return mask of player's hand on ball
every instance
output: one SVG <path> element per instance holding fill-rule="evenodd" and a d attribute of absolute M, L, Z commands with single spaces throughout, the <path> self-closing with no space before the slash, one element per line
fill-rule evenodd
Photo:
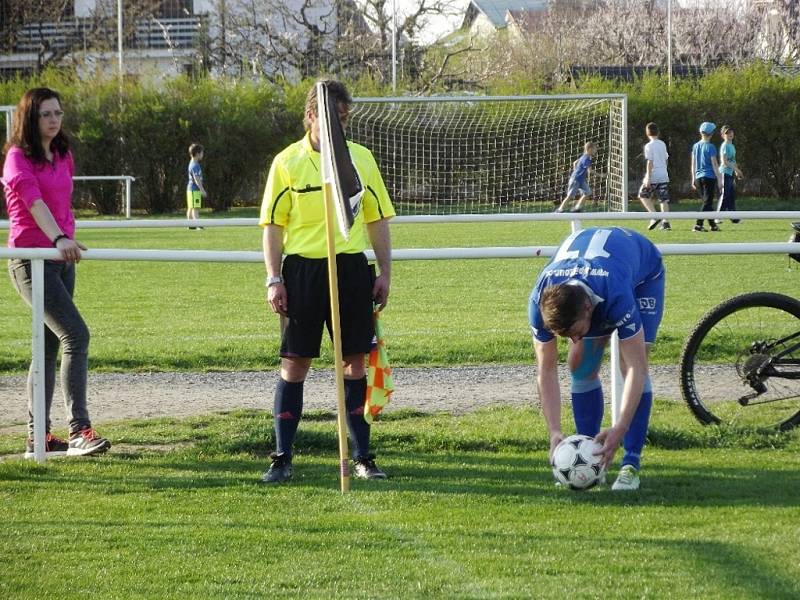
<path fill-rule="evenodd" d="M 550 438 L 550 447 L 549 458 L 552 463 L 553 458 L 553 454 L 555 449 L 560 443 L 564 438 L 563 434 L 560 431 L 551 433 Z"/>
<path fill-rule="evenodd" d="M 288 316 L 287 307 L 288 306 L 286 289 L 284 283 L 278 283 L 268 287 L 267 298 L 268 303 L 273 311 L 284 316 Z"/>
<path fill-rule="evenodd" d="M 625 432 L 616 427 L 612 427 L 602 431 L 594 438 L 596 442 L 603 446 L 594 454 L 603 456 L 603 465 L 606 470 L 611 464 L 624 436 Z"/>

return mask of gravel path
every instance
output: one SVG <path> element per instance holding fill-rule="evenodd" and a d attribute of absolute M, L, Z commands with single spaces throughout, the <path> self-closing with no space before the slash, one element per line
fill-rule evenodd
<path fill-rule="evenodd" d="M 182 417 L 241 408 L 271 409 L 277 370 L 263 372 L 195 373 L 89 374 L 89 410 L 95 425 L 115 420 L 169 416 Z M 535 398 L 535 365 L 525 366 L 491 366 L 444 368 L 395 368 L 394 375 L 396 390 L 386 412 L 402 408 L 435 412 L 461 413 L 494 404 L 517 406 L 531 405 Z M 24 376 L 0 378 L 0 406 L 5 407 L 0 417 L 0 433 L 22 432 L 27 417 Z M 332 370 L 311 370 L 305 388 L 305 409 L 335 409 L 335 393 Z M 663 399 L 680 399 L 677 366 L 654 366 L 650 369 L 656 396 Z M 64 412 L 60 405 L 60 391 L 57 387 L 52 415 L 55 430 L 65 429 Z M 567 399 L 569 388 L 567 370 L 561 369 L 562 394 Z M 608 390 L 608 373 L 603 373 L 605 385 Z"/>

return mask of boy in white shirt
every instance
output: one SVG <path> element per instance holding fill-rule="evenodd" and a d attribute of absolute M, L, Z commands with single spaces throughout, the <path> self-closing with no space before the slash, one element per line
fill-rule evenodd
<path fill-rule="evenodd" d="M 644 154 L 646 161 L 646 172 L 638 194 L 639 199 L 648 212 L 655 212 L 653 199 L 657 197 L 660 204 L 661 212 L 669 212 L 669 179 L 667 169 L 667 162 L 669 157 L 665 143 L 659 139 L 659 130 L 656 123 L 651 122 L 646 125 L 646 134 L 650 141 L 644 146 Z M 653 230 L 661 223 L 661 230 L 672 230 L 668 220 L 652 219 L 648 226 L 648 230 Z"/>

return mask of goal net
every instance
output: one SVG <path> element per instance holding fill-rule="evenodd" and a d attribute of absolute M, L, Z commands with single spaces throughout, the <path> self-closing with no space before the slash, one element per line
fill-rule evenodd
<path fill-rule="evenodd" d="M 627 162 L 625 133 L 626 99 L 624 95 L 603 95 L 496 97 L 365 98 L 354 99 L 347 127 L 348 138 L 367 147 L 373 152 L 399 214 L 525 213 L 550 212 L 565 195 L 573 162 L 581 156 L 585 142 L 594 141 L 597 148 L 588 182 L 592 190 L 591 200 L 584 208 L 591 211 L 619 211 L 627 209 Z"/>

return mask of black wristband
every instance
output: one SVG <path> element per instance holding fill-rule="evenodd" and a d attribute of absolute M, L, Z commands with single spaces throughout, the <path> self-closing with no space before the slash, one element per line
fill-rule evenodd
<path fill-rule="evenodd" d="M 62 233 L 63 234 L 58 235 L 52 242 L 54 247 L 56 247 L 59 240 L 62 239 L 69 239 L 67 235 Z"/>

